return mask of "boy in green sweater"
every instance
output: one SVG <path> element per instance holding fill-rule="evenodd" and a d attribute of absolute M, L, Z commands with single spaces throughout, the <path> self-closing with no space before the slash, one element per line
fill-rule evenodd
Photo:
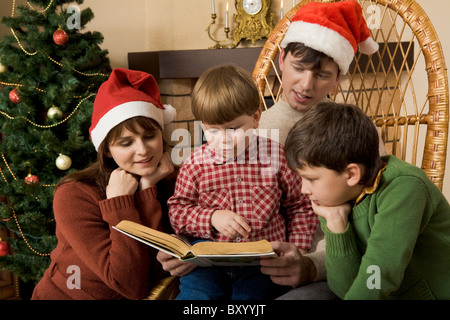
<path fill-rule="evenodd" d="M 285 145 L 288 164 L 303 178 L 302 192 L 311 198 L 314 210 L 319 217 L 326 239 L 326 263 L 328 282 L 332 291 L 343 299 L 450 299 L 450 206 L 441 192 L 429 179 L 421 169 L 391 156 L 380 157 L 377 131 L 371 120 L 356 106 L 325 102 L 311 109 L 290 131 Z"/>

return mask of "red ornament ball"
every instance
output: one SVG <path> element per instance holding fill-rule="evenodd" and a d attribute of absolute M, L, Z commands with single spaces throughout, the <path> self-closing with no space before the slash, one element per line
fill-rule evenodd
<path fill-rule="evenodd" d="M 1 237 L 0 240 L 0 257 L 3 257 L 8 255 L 9 253 L 10 255 L 10 246 L 8 242 L 6 241 L 2 241 Z"/>
<path fill-rule="evenodd" d="M 66 31 L 60 28 L 54 32 L 53 35 L 53 39 L 56 44 L 62 46 L 64 45 L 68 42 L 69 38 L 69 37 Z"/>
<path fill-rule="evenodd" d="M 20 98 L 19 93 L 17 88 L 16 88 L 12 90 L 11 90 L 9 94 L 9 97 L 10 101 L 16 104 L 20 102 Z"/>
<path fill-rule="evenodd" d="M 39 179 L 36 175 L 28 174 L 29 175 L 25 178 L 25 182 L 28 184 L 30 184 L 39 183 Z"/>

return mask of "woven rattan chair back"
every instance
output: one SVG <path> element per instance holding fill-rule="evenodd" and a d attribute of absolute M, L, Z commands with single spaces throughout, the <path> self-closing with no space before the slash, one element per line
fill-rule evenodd
<path fill-rule="evenodd" d="M 347 75 L 342 76 L 336 92 L 330 92 L 330 98 L 335 101 L 355 104 L 364 110 L 381 130 L 387 153 L 395 155 L 401 159 L 421 167 L 435 184 L 442 190 L 446 159 L 448 132 L 449 101 L 447 72 L 441 45 L 431 21 L 421 7 L 413 0 L 358 0 L 363 9 L 367 24 L 374 38 L 380 45 L 379 51 L 368 57 L 358 51 Z M 278 54 L 281 50 L 280 44 L 296 11 L 311 0 L 303 0 L 286 14 L 275 27 L 265 44 L 255 65 L 253 76 L 264 99 L 264 108 L 268 108 L 279 99 L 282 92 L 281 74 L 278 68 Z"/>

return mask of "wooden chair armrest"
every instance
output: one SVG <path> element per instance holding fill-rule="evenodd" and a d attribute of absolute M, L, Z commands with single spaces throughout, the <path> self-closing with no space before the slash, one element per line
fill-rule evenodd
<path fill-rule="evenodd" d="M 175 277 L 169 276 L 158 281 L 151 289 L 148 295 L 144 300 L 174 300 L 178 294 L 179 290 L 178 288 L 179 284 L 179 278 Z"/>

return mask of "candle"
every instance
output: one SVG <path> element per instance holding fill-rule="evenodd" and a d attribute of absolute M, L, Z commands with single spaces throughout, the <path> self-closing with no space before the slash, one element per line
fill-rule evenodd
<path fill-rule="evenodd" d="M 283 13 L 283 0 L 281 0 L 281 2 L 280 9 L 281 7 L 280 12 L 280 19 L 282 19 L 284 14 Z"/>
<path fill-rule="evenodd" d="M 228 3 L 227 1 L 226 10 L 226 23 L 225 27 L 228 28 L 228 20 L 229 16 L 228 9 Z"/>
<path fill-rule="evenodd" d="M 296 1 L 294 0 L 292 2 L 292 7 L 295 7 Z"/>
<path fill-rule="evenodd" d="M 215 5 L 214 0 L 211 1 L 212 10 L 212 14 L 215 14 Z"/>

